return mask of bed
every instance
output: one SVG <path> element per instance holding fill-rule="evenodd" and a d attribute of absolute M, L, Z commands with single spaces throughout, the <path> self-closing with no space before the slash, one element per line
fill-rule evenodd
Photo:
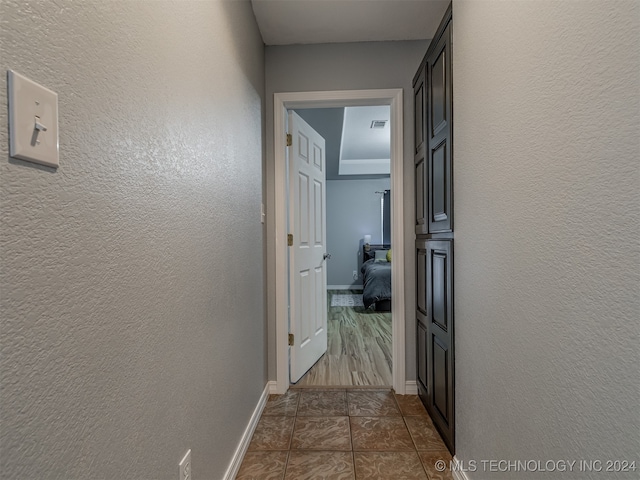
<path fill-rule="evenodd" d="M 390 249 L 390 244 L 380 244 L 376 245 L 370 245 L 368 251 L 363 246 L 363 263 L 361 269 L 363 276 L 363 301 L 365 308 L 369 308 L 373 304 L 376 311 L 383 311 L 387 312 L 391 310 L 391 263 L 387 261 L 387 253 Z"/>

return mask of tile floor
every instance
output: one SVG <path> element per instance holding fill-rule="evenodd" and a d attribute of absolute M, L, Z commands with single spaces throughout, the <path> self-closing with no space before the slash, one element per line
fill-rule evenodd
<path fill-rule="evenodd" d="M 339 480 L 370 479 L 406 479 L 453 480 L 451 471 L 439 472 L 436 468 L 436 462 L 443 459 L 448 466 L 451 456 L 417 396 L 413 395 L 397 396 L 390 390 L 356 389 L 306 389 L 289 389 L 285 395 L 271 395 L 259 421 L 236 479 L 302 480 L 309 479 Z"/>

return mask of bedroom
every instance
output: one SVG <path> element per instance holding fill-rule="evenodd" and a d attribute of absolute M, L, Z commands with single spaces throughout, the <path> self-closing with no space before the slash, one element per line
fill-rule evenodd
<path fill-rule="evenodd" d="M 388 105 L 363 107 L 296 109 L 296 113 L 324 138 L 326 143 L 326 247 L 331 256 L 327 261 L 327 351 L 309 371 L 297 382 L 296 386 L 340 385 L 379 386 L 392 384 L 391 268 L 390 237 L 390 113 Z"/>

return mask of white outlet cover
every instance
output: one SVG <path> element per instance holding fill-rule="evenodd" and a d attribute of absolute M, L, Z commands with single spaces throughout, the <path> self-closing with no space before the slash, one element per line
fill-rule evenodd
<path fill-rule="evenodd" d="M 191 450 L 189 449 L 179 464 L 179 480 L 192 480 L 191 471 Z"/>
<path fill-rule="evenodd" d="M 58 120 L 58 97 L 56 93 L 9 69 L 8 76 L 9 127 L 10 135 L 10 156 L 20 159 L 53 167 L 59 167 Z"/>

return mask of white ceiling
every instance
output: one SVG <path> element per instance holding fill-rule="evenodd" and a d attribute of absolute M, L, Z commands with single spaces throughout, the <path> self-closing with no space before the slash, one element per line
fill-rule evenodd
<path fill-rule="evenodd" d="M 253 9 L 265 45 L 278 45 L 377 41 L 420 40 L 432 38 L 448 5 L 451 0 L 252 0 Z"/>
<path fill-rule="evenodd" d="M 388 177 L 390 173 L 390 106 L 368 106 L 356 107 L 296 109 L 297 113 L 326 140 L 326 180 L 378 178 Z M 388 120 L 383 129 L 371 129 L 372 120 Z"/>
<path fill-rule="evenodd" d="M 339 164 L 339 175 L 345 175 L 390 174 L 390 106 L 371 106 L 349 107 L 345 108 Z M 385 121 L 384 128 L 372 128 L 372 121 Z"/>

